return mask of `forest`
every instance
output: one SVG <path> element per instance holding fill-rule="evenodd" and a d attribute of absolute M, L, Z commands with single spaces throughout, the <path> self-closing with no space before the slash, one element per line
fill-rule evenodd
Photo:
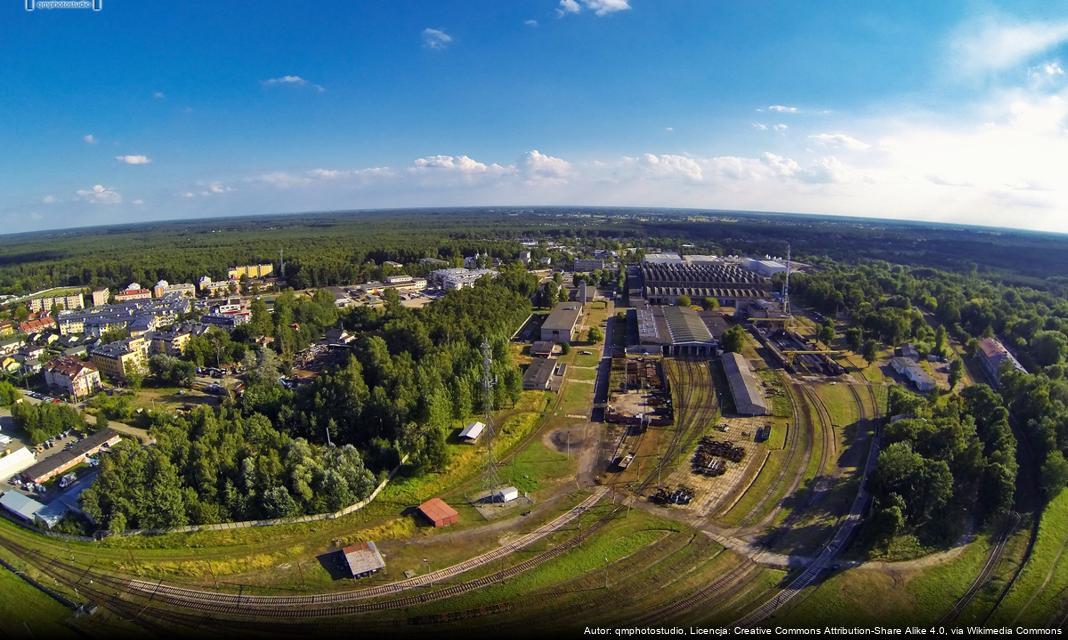
<path fill-rule="evenodd" d="M 425 257 L 436 258 L 454 264 L 477 251 L 499 259 L 516 259 L 522 238 L 544 243 L 532 249 L 532 258 L 555 257 L 551 244 L 567 241 L 599 248 L 657 246 L 691 253 L 785 255 L 788 243 L 798 261 L 825 257 L 851 264 L 874 260 L 967 273 L 973 271 L 990 279 L 1064 293 L 1068 281 L 1068 253 L 1062 236 L 973 227 L 820 216 L 696 210 L 541 207 L 537 208 L 473 208 L 342 212 L 166 222 L 9 235 L 0 246 L 0 293 L 23 294 L 53 286 L 124 286 L 131 282 L 193 282 L 204 274 L 221 280 L 231 265 L 262 261 L 273 261 L 277 273 L 285 261 L 285 274 L 295 289 L 358 282 L 387 275 L 386 259 L 402 263 L 413 276 L 431 268 L 419 262 Z M 629 254 L 628 260 L 640 260 L 641 251 Z"/>
<path fill-rule="evenodd" d="M 416 474 L 439 469 L 447 462 L 445 440 L 462 419 L 482 410 L 482 341 L 489 343 L 496 383 L 491 401 L 497 409 L 515 402 L 522 388 L 520 373 L 509 352 L 507 339 L 529 314 L 537 279 L 523 270 L 507 270 L 495 279 L 479 281 L 474 288 L 452 291 L 424 309 L 408 309 L 389 299 L 382 311 L 361 307 L 339 317 L 331 299 L 283 294 L 271 316 L 256 310 L 245 339 L 272 334 L 276 350 L 238 351 L 228 335 L 205 334 L 203 349 L 191 342 L 185 358 L 195 360 L 215 355 L 217 349 L 245 357 L 251 367 L 244 395 L 218 409 L 200 407 L 186 416 L 152 415 L 151 431 L 158 445 L 144 448 L 126 442 L 103 460 L 98 481 L 83 494 L 83 506 L 89 518 L 112 532 L 330 512 L 366 497 L 380 478 L 408 455 L 405 472 Z M 337 321 L 358 337 L 346 362 L 294 390 L 278 383 L 287 356 Z M 154 375 L 169 381 L 187 376 L 191 362 L 158 355 L 151 362 Z M 101 397 L 95 407 L 108 418 L 125 418 L 131 407 L 121 399 Z"/>
<path fill-rule="evenodd" d="M 960 393 L 967 413 L 973 415 L 987 455 L 990 451 L 989 428 L 997 431 L 992 441 L 1006 443 L 1012 432 L 1001 425 L 1000 417 L 1007 408 L 1005 425 L 1015 427 L 1015 438 L 1023 439 L 1020 460 L 1038 469 L 1041 495 L 1052 499 L 1068 482 L 1068 388 L 1068 299 L 1047 289 L 1008 284 L 978 276 L 975 272 L 961 273 L 875 261 L 855 266 L 824 261 L 817 271 L 797 275 L 791 286 L 803 300 L 827 314 L 840 314 L 848 320 L 847 340 L 851 348 L 863 351 L 870 362 L 878 345 L 894 347 L 911 340 L 922 354 L 930 353 L 954 359 L 951 382 L 960 378 L 960 366 L 947 349 L 947 336 L 959 341 L 978 372 L 975 356 L 978 338 L 997 336 L 1025 367 L 1027 374 L 1008 367 L 1001 373 L 998 392 L 970 388 Z M 990 492 L 1015 475 L 1016 464 L 1008 464 L 1007 454 L 996 467 L 991 464 L 984 469 L 984 486 Z M 952 424 L 962 413 L 939 406 L 934 417 Z M 982 402 L 982 411 L 967 410 L 977 402 Z M 991 416 L 998 416 L 997 426 L 986 425 Z M 902 461 L 907 456 L 898 448 Z"/>

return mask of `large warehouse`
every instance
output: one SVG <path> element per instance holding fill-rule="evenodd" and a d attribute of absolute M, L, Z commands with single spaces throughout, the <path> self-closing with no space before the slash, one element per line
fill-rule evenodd
<path fill-rule="evenodd" d="M 673 305 L 682 294 L 688 296 L 695 302 L 707 297 L 717 298 L 723 305 L 734 306 L 740 300 L 756 299 L 767 297 L 770 291 L 770 280 L 734 263 L 702 263 L 669 264 L 643 263 L 641 267 L 643 286 L 643 296 L 652 304 Z"/>
<path fill-rule="evenodd" d="M 768 413 L 766 403 L 761 390 L 759 382 L 753 374 L 748 361 L 739 353 L 727 352 L 722 355 L 722 363 L 728 382 L 737 413 L 743 415 L 764 415 Z"/>
<path fill-rule="evenodd" d="M 701 316 L 692 309 L 674 306 L 652 306 L 646 305 L 636 310 L 639 339 L 640 345 L 659 346 L 667 355 L 709 357 L 714 356 L 718 345 Z"/>
<path fill-rule="evenodd" d="M 542 324 L 540 331 L 540 340 L 553 342 L 559 344 L 569 344 L 574 338 L 574 332 L 581 314 L 582 304 L 577 302 L 559 302 Z"/>

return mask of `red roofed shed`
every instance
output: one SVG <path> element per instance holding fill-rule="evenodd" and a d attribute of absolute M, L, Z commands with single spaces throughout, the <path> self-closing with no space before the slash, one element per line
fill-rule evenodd
<path fill-rule="evenodd" d="M 431 522 L 434 527 L 443 527 L 455 523 L 459 520 L 459 513 L 439 498 L 435 497 L 425 502 L 418 507 L 419 512 Z"/>

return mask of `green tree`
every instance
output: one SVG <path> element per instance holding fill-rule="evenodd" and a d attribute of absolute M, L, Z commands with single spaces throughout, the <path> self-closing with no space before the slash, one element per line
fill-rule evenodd
<path fill-rule="evenodd" d="M 950 387 L 952 391 L 963 377 L 963 361 L 956 357 L 949 365 L 949 371 L 948 380 Z"/>
<path fill-rule="evenodd" d="M 599 327 L 590 327 L 587 333 L 587 338 L 588 342 L 595 344 L 600 342 L 604 339 L 604 335 L 602 331 Z"/>
<path fill-rule="evenodd" d="M 871 339 L 869 339 L 864 342 L 862 349 L 862 356 L 869 365 L 874 363 L 878 356 L 878 345 L 876 341 Z"/>
<path fill-rule="evenodd" d="M 1041 469 L 1041 482 L 1044 495 L 1050 500 L 1058 495 L 1068 481 L 1068 462 L 1061 451 L 1057 449 L 1050 451 Z"/>
<path fill-rule="evenodd" d="M 720 308 L 720 303 L 717 297 L 704 297 L 701 304 L 702 308 L 706 310 L 714 310 Z"/>
<path fill-rule="evenodd" d="M 1030 351 L 1037 364 L 1044 367 L 1060 363 L 1068 350 L 1068 337 L 1059 331 L 1046 330 L 1036 333 L 1030 344 Z"/>
<path fill-rule="evenodd" d="M 835 335 L 835 328 L 833 322 L 827 320 L 821 326 L 819 332 L 819 340 L 828 346 L 833 342 Z"/>
<path fill-rule="evenodd" d="M 682 307 L 689 307 L 693 304 L 690 296 L 684 294 L 678 296 L 676 302 L 677 306 Z"/>
<path fill-rule="evenodd" d="M 863 346 L 863 335 L 861 329 L 857 327 L 849 327 L 845 333 L 848 348 L 854 352 L 859 353 Z"/>
<path fill-rule="evenodd" d="M 745 338 L 745 330 L 739 325 L 734 325 L 725 331 L 721 338 L 722 347 L 724 351 L 736 353 L 740 353 L 743 347 Z"/>

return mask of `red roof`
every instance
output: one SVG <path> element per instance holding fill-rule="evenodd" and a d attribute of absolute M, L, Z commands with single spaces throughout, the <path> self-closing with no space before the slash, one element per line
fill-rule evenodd
<path fill-rule="evenodd" d="M 32 333 L 47 328 L 53 327 L 55 324 L 55 320 L 51 316 L 38 319 L 25 321 L 19 325 L 19 329 L 24 333 Z"/>
<path fill-rule="evenodd" d="M 458 512 L 438 497 L 434 497 L 420 505 L 417 509 L 437 526 L 443 526 L 455 522 L 459 517 Z"/>
<path fill-rule="evenodd" d="M 45 369 L 53 372 L 57 372 L 72 379 L 78 376 L 84 370 L 97 371 L 96 367 L 69 357 L 60 357 L 46 364 Z"/>

